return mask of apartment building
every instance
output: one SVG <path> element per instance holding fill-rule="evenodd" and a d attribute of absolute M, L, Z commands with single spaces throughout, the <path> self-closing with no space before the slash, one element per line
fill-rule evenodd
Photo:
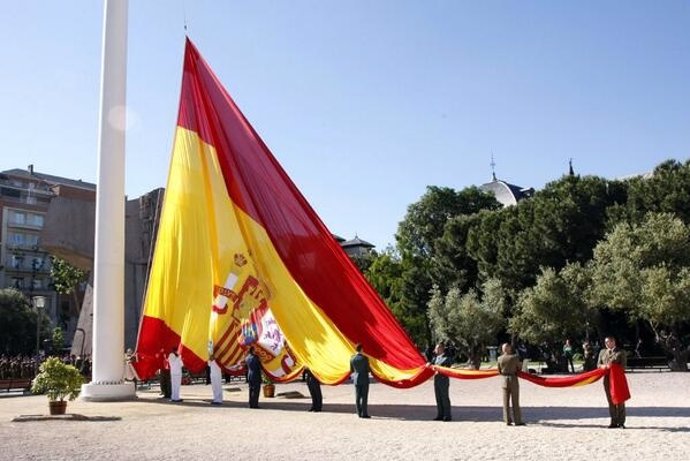
<path fill-rule="evenodd" d="M 95 200 L 95 184 L 35 172 L 32 164 L 26 169 L 13 169 L 0 172 L 0 288 L 13 287 L 23 292 L 29 298 L 40 295 L 46 297 L 45 311 L 55 326 L 59 325 L 67 329 L 74 328 L 77 319 L 69 319 L 69 312 L 78 312 L 80 306 L 71 306 L 75 303 L 70 296 L 61 296 L 52 289 L 50 274 L 51 266 L 49 255 L 42 246 L 41 237 L 46 221 L 46 216 L 51 201 L 58 196 L 75 196 Z"/>

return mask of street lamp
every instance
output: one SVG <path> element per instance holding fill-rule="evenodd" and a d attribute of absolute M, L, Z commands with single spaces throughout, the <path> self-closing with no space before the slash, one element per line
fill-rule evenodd
<path fill-rule="evenodd" d="M 33 296 L 31 299 L 32 303 L 36 310 L 37 319 L 36 334 L 36 355 L 38 358 L 40 351 L 40 310 L 45 307 L 46 296 Z"/>

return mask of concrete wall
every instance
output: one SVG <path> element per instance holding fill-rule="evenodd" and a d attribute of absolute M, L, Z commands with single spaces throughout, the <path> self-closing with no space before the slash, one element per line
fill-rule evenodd
<path fill-rule="evenodd" d="M 127 201 L 125 211 L 125 347 L 135 347 L 152 250 L 163 198 L 163 189 L 157 189 L 136 199 Z M 95 202 L 83 196 L 70 196 L 54 197 L 49 207 L 42 237 L 42 246 L 51 253 L 64 259 L 76 266 L 92 273 L 93 267 L 95 212 Z M 87 354 L 91 354 L 92 316 L 93 308 L 92 303 L 91 286 L 89 286 L 84 297 L 79 320 L 73 342 L 73 353 L 80 354 L 82 350 Z"/>

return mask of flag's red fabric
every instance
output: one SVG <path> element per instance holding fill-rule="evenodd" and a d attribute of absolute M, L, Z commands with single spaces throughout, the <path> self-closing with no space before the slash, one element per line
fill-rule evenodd
<path fill-rule="evenodd" d="M 609 370 L 609 380 L 611 400 L 617 405 L 625 402 L 631 397 L 627 380 L 623 367 L 616 363 L 611 363 Z"/>
<path fill-rule="evenodd" d="M 519 377 L 538 385 L 546 387 L 569 387 L 590 384 L 598 380 L 606 374 L 608 370 L 600 369 L 596 369 L 591 371 L 568 376 L 548 377 L 539 376 L 523 372 L 518 372 Z"/>

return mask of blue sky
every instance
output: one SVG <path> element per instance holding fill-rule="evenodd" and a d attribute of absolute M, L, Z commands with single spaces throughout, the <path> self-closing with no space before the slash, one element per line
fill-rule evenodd
<path fill-rule="evenodd" d="M 665 159 L 690 159 L 690 4 L 686 1 L 592 1 L 576 2 L 407 0 L 155 1 L 132 0 L 129 6 L 127 192 L 132 198 L 166 183 L 178 101 L 186 17 L 189 35 L 269 147 L 331 231 L 350 239 L 356 234 L 382 248 L 391 242 L 408 205 L 420 198 L 428 184 L 459 189 L 491 179 L 490 157 L 494 152 L 497 176 L 515 184 L 539 188 L 565 173 L 570 156 L 577 172 L 613 178 L 648 171 Z M 96 182 L 102 7 L 101 1 L 61 0 L 4 2 L 0 70 L 0 170 L 35 164 L 36 171 Z"/>

